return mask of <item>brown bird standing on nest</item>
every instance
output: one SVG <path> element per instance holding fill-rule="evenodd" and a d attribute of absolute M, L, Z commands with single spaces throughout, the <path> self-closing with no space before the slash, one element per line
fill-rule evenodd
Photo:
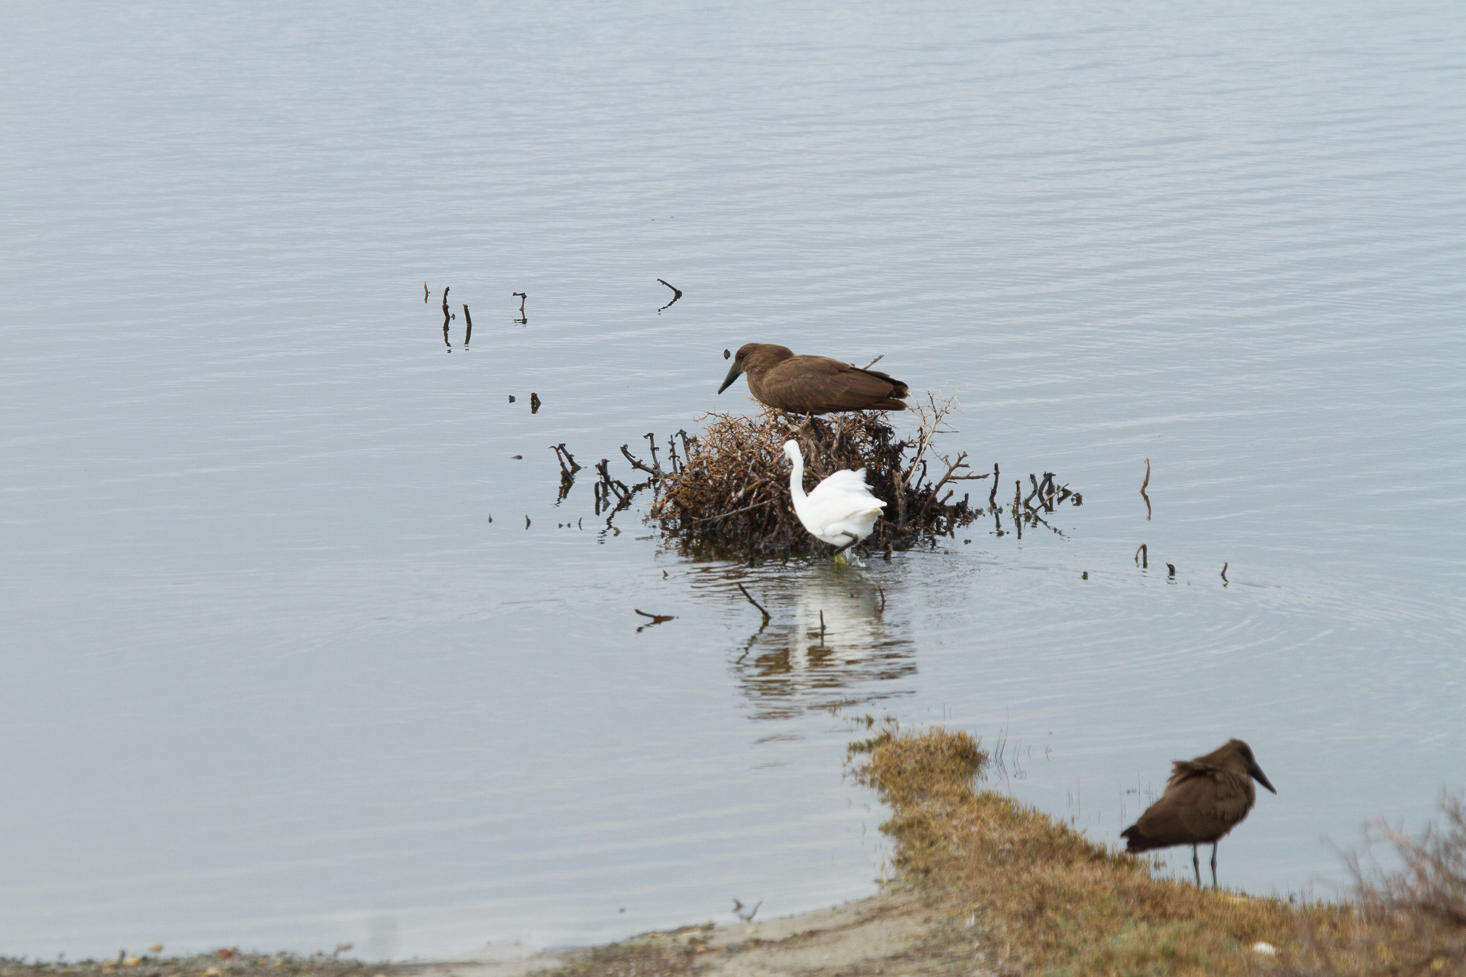
<path fill-rule="evenodd" d="M 856 410 L 906 410 L 900 399 L 908 396 L 907 384 L 881 372 L 864 369 L 823 356 L 795 355 L 785 346 L 749 342 L 740 347 L 718 393 L 724 392 L 743 372 L 747 374 L 748 387 L 755 398 L 770 407 L 791 413 L 807 415 Z"/>
<path fill-rule="evenodd" d="M 1201 885 L 1197 844 L 1212 843 L 1211 864 L 1213 887 L 1217 887 L 1216 874 L 1216 849 L 1218 841 L 1245 818 L 1255 802 L 1254 778 L 1275 795 L 1276 791 L 1256 762 L 1249 746 L 1241 740 L 1233 739 L 1212 752 L 1188 761 L 1174 761 L 1173 770 L 1162 796 L 1144 812 L 1136 822 L 1122 832 L 1129 853 L 1189 843 L 1193 845 L 1193 863 L 1197 887 Z"/>

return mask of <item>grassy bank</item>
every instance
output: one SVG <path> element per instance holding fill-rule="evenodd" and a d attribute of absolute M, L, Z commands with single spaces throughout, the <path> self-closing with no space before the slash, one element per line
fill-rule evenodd
<path fill-rule="evenodd" d="M 1047 815 L 996 792 L 976 789 L 988 758 L 968 734 L 938 729 L 906 734 L 890 729 L 851 748 L 855 776 L 878 791 L 892 813 L 882 828 L 893 839 L 892 880 L 879 896 L 825 910 L 750 924 L 695 925 L 559 955 L 559 977 L 931 977 L 935 975 L 1216 975 L 1267 974 L 1282 977 L 1435 977 L 1466 974 L 1466 808 L 1458 801 L 1443 801 L 1441 820 L 1422 836 L 1409 837 L 1377 827 L 1373 840 L 1388 845 L 1393 872 L 1356 871 L 1356 893 L 1348 903 L 1299 903 L 1196 888 L 1188 882 L 1154 877 L 1149 862 L 1099 846 Z M 375 966 L 329 956 L 258 955 L 221 951 L 189 959 L 139 956 L 71 964 L 0 960 L 0 977 L 279 977 L 296 973 L 334 977 L 501 977 L 506 971 L 470 964 Z"/>
<path fill-rule="evenodd" d="M 855 747 L 857 775 L 881 794 L 893 813 L 883 828 L 893 839 L 896 884 L 917 889 L 935 900 L 950 921 L 996 973 L 1112 975 L 1233 974 L 1456 974 L 1466 972 L 1466 896 L 1461 869 L 1466 860 L 1458 808 L 1447 805 L 1447 819 L 1457 830 L 1434 834 L 1434 846 L 1397 838 L 1409 867 L 1403 874 L 1361 880 L 1357 902 L 1300 904 L 1203 889 L 1179 881 L 1155 878 L 1146 862 L 1096 845 L 1066 826 L 1003 795 L 973 788 L 987 757 L 967 734 L 936 729 L 914 734 L 885 733 Z"/>

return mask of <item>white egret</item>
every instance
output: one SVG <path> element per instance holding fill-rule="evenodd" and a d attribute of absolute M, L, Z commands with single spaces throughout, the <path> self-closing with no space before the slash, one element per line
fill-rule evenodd
<path fill-rule="evenodd" d="M 784 452 L 792 464 L 790 484 L 794 510 L 802 525 L 815 537 L 836 547 L 835 558 L 841 561 L 844 551 L 868 536 L 886 503 L 873 495 L 865 479 L 865 469 L 838 471 L 823 480 L 807 495 L 803 488 L 803 458 L 797 441 L 789 440 L 784 444 Z"/>

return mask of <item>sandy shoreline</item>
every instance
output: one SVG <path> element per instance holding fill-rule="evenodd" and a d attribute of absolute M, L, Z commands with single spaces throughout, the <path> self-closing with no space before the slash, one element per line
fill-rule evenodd
<path fill-rule="evenodd" d="M 710 922 L 639 934 L 611 944 L 534 954 L 510 960 L 473 960 L 375 964 L 326 956 L 303 957 L 284 954 L 204 954 L 186 957 L 142 956 L 69 963 L 0 960 L 0 977 L 77 977 L 99 975 L 122 977 L 288 977 L 309 974 L 325 977 L 527 977 L 531 974 L 666 977 L 695 974 L 707 977 L 744 977 L 929 974 L 953 943 L 939 936 L 943 919 L 913 894 L 882 894 L 792 916 L 715 926 Z M 970 967 L 973 958 L 969 950 L 961 955 Z"/>
<path fill-rule="evenodd" d="M 394 977 L 526 977 L 535 973 L 574 975 L 585 974 L 704 975 L 708 977 L 774 977 L 778 975 L 898 975 L 933 974 L 933 965 L 949 954 L 936 949 L 956 950 L 943 934 L 948 925 L 916 895 L 885 893 L 831 907 L 778 918 L 724 925 L 702 924 L 645 933 L 602 946 L 538 954 L 518 960 L 497 962 L 440 962 L 389 967 Z M 958 954 L 969 969 L 975 963 L 970 949 Z"/>

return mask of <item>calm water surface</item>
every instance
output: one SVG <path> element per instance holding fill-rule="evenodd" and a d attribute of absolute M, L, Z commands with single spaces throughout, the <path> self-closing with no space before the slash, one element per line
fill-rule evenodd
<path fill-rule="evenodd" d="M 865 714 L 965 729 L 1005 751 L 998 784 L 1110 842 L 1162 785 L 1169 761 L 1245 736 L 1276 786 L 1220 851 L 1222 881 L 1252 892 L 1330 892 L 1365 819 L 1420 825 L 1443 789 L 1461 789 L 1466 727 L 1466 16 L 1459 5 L 1160 5 L 1130 15 L 1053 3 L 1009 15 L 934 6 L 885 15 L 805 8 L 338 9 L 6 6 L 0 288 L 0 621 L 9 669 L 0 696 L 8 785 L 0 804 L 0 952 L 79 956 L 162 941 L 175 951 L 231 944 L 411 957 L 593 940 L 726 914 L 735 895 L 775 916 L 869 893 L 882 871 L 881 807 L 842 775 L 844 749 Z M 1086 499 L 1020 541 L 980 523 L 946 547 L 843 573 L 824 563 L 753 567 L 682 559 L 629 512 L 610 530 L 594 517 L 588 476 L 558 505 L 555 442 L 591 463 L 647 432 L 693 428 L 704 410 L 749 410 L 743 384 L 718 398 L 723 349 L 756 339 L 883 365 L 918 390 L 957 396 L 962 410 L 948 444 L 1014 474 L 1054 470 Z M 457 316 L 445 348 L 439 305 L 444 284 Z M 740 581 L 772 612 L 763 633 Z M 1150 458 L 1152 516 L 1136 493 Z M 646 630 L 633 608 L 676 616 Z"/>

